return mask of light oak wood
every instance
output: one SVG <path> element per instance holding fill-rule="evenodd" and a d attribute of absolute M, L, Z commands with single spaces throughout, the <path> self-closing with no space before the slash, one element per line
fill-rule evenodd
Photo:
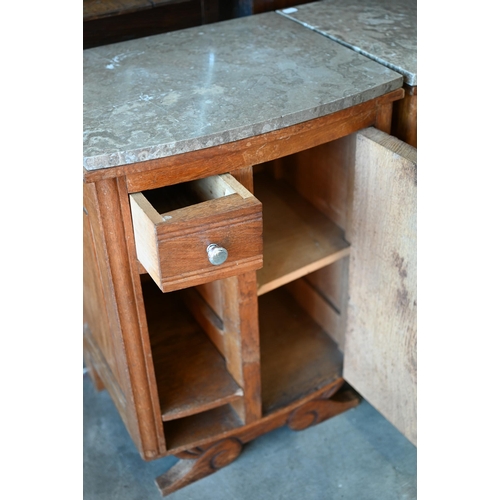
<path fill-rule="evenodd" d="M 189 185 L 190 193 L 173 191 L 171 186 L 156 192 L 151 196 L 145 193 L 130 194 L 130 201 L 138 259 L 163 292 L 179 289 L 257 269 L 262 266 L 262 227 L 261 204 L 245 187 L 240 184 L 229 174 L 195 181 Z M 207 246 L 212 243 L 220 245 L 228 251 L 228 258 L 222 265 L 214 266 L 208 261 Z M 198 203 L 191 205 L 191 193 Z M 167 205 L 171 211 L 162 213 Z"/>
<path fill-rule="evenodd" d="M 394 103 L 393 121 L 391 130 L 391 134 L 412 146 L 416 148 L 417 146 L 417 86 L 409 86 L 404 84 L 405 95 L 404 99 Z"/>
<path fill-rule="evenodd" d="M 349 255 L 339 260 L 332 264 L 306 276 L 304 279 L 317 294 L 318 298 L 313 302 L 320 311 L 322 302 L 335 311 L 335 314 L 330 312 L 331 321 L 327 320 L 328 315 L 322 315 L 316 320 L 332 337 L 337 343 L 341 351 L 344 350 L 347 319 L 349 274 Z"/>
<path fill-rule="evenodd" d="M 223 281 L 224 304 L 224 313 L 225 349 L 228 369 L 233 376 L 240 384 L 244 390 L 244 396 L 241 402 L 235 401 L 233 405 L 243 422 L 247 424 L 258 420 L 262 416 L 261 395 L 260 348 L 258 321 L 257 286 L 255 272 L 247 272 Z"/>
<path fill-rule="evenodd" d="M 156 479 L 156 483 L 162 495 L 165 496 L 173 492 L 215 472 L 221 468 L 226 466 L 233 462 L 240 454 L 242 449 L 242 443 L 236 438 L 229 438 L 211 445 L 205 450 L 199 450 L 199 454 L 196 460 L 182 460 L 178 462 L 166 473 Z"/>
<path fill-rule="evenodd" d="M 173 452 L 181 460 L 169 470 L 157 478 L 156 482 L 161 494 L 165 496 L 201 478 L 211 474 L 235 460 L 241 452 L 244 444 L 265 433 L 284 425 L 295 431 L 300 431 L 341 413 L 357 405 L 359 401 L 355 394 L 350 391 L 339 391 L 343 383 L 342 378 L 329 386 L 327 390 L 317 391 L 304 402 L 293 405 L 291 409 L 278 411 L 251 424 L 241 427 L 236 426 L 236 417 L 233 411 L 231 422 L 230 409 L 221 408 L 172 423 L 176 427 L 171 434 L 177 437 L 181 436 L 193 439 L 193 432 L 196 440 L 200 438 L 199 431 L 210 429 L 220 436 L 220 440 L 216 442 L 206 442 L 200 443 L 190 449 L 184 449 Z"/>
<path fill-rule="evenodd" d="M 225 359 L 227 370 L 238 384 L 244 391 L 243 398 L 230 402 L 243 423 L 249 423 L 261 417 L 260 374 L 260 360 L 256 284 L 255 273 L 245 273 L 238 276 L 218 281 L 218 291 L 221 295 L 221 309 L 220 316 L 213 310 L 200 293 L 194 290 L 186 290 L 182 292 L 183 298 L 197 321 Z"/>
<path fill-rule="evenodd" d="M 181 464 L 163 476 L 161 490 L 166 494 L 212 472 L 224 452 L 235 458 L 234 448 L 284 424 L 297 431 L 353 407 L 359 399 L 351 393 L 335 393 L 342 384 L 343 356 L 341 351 L 346 320 L 349 241 L 363 254 L 353 265 L 362 302 L 350 301 L 359 322 L 382 318 L 391 328 L 395 319 L 378 304 L 377 311 L 367 309 L 377 302 L 362 290 L 373 273 L 382 272 L 367 236 L 359 236 L 366 228 L 366 214 L 355 187 L 354 156 L 357 139 L 346 135 L 373 124 L 386 130 L 392 102 L 404 96 L 401 90 L 337 113 L 249 139 L 153 161 L 85 173 L 86 241 L 86 293 L 85 316 L 87 324 L 84 352 L 97 384 L 103 384 L 110 392 L 134 442 L 145 460 L 173 454 L 197 463 Z M 229 233 L 234 235 L 239 262 L 209 270 L 193 267 L 210 242 Z M 266 171 L 259 163 L 277 160 L 271 168 L 281 181 L 266 181 L 263 188 L 264 226 L 267 212 L 274 229 L 264 232 L 264 243 L 278 250 L 264 249 L 264 262 L 274 259 L 276 274 L 257 283 L 257 267 L 262 264 L 262 212 L 257 175 L 255 185 L 251 169 Z M 394 212 L 405 204 L 392 201 L 389 187 L 394 180 L 379 173 L 382 199 L 369 213 L 398 220 Z M 410 300 L 408 260 L 402 248 L 393 245 L 401 258 L 392 263 L 406 287 L 396 289 L 396 298 Z M 170 194 L 157 206 L 154 192 L 161 189 Z M 356 347 L 358 357 L 371 355 L 369 346 Z M 376 230 L 398 233 L 389 222 Z M 373 237 L 374 248 L 392 249 Z M 378 143 L 390 148 L 391 142 L 385 136 Z M 149 260 L 141 255 L 141 245 L 148 248 Z M 373 141 L 373 131 L 365 131 L 362 136 Z M 351 328 L 361 331 L 360 325 L 352 321 Z M 206 237 L 200 252 L 196 245 Z M 365 257 L 367 267 L 359 271 Z"/>
<path fill-rule="evenodd" d="M 317 289 L 312 286 L 310 282 L 306 278 L 302 278 L 291 283 L 284 287 L 294 298 L 297 302 L 326 333 L 339 345 L 339 341 L 343 340 L 342 333 L 342 329 L 343 325 L 340 311 Z"/>
<path fill-rule="evenodd" d="M 181 297 L 194 318 L 204 331 L 221 354 L 225 357 L 226 355 L 224 345 L 224 323 L 220 316 L 214 311 L 199 292 L 194 288 L 190 288 L 182 291 Z"/>
<path fill-rule="evenodd" d="M 180 418 L 226 404 L 243 396 L 242 390 L 227 371 L 223 357 L 215 348 L 184 305 L 179 293 L 163 294 L 152 281 L 144 281 L 143 286 L 149 332 L 158 388 L 162 417 L 164 421 Z"/>
<path fill-rule="evenodd" d="M 205 412 L 165 423 L 165 431 L 169 437 L 169 453 L 184 458 L 188 457 L 184 452 L 190 452 L 199 447 L 204 448 L 219 439 L 225 439 L 229 437 L 237 437 L 242 443 L 246 443 L 264 434 L 287 424 L 291 414 L 304 405 L 309 405 L 309 402 L 328 397 L 336 406 L 335 413 L 339 414 L 359 404 L 359 396 L 351 390 L 341 390 L 345 380 L 340 377 L 321 388 L 312 391 L 301 399 L 293 402 L 285 408 L 281 408 L 250 424 L 242 425 L 236 412 L 228 405 Z"/>
<path fill-rule="evenodd" d="M 301 196 L 342 229 L 346 231 L 352 199 L 350 185 L 354 168 L 355 134 L 352 135 L 318 146 L 272 162 L 272 172 L 287 180 Z M 343 351 L 347 313 L 348 271 L 348 256 L 307 275 L 305 279 L 317 293 L 316 299 L 309 295 L 306 299 L 314 311 L 325 310 L 317 319 L 338 344 Z M 335 312 L 324 308 L 325 301 L 334 308 Z M 311 287 L 303 287 L 306 294 Z M 278 172 L 276 167 L 279 161 Z"/>
<path fill-rule="evenodd" d="M 345 230 L 348 206 L 347 187 L 349 172 L 352 168 L 355 146 L 354 134 L 340 139 L 315 147 L 281 159 L 283 172 L 282 176 L 289 182 L 300 195 L 341 228 Z"/>
<path fill-rule="evenodd" d="M 378 130 L 368 129 L 357 134 L 352 231 L 352 252 L 350 258 L 349 308 L 346 340 L 344 377 L 352 385 L 415 445 L 417 440 L 416 413 L 417 394 L 416 325 L 417 300 L 416 289 L 416 214 L 417 166 L 416 149 Z"/>
<path fill-rule="evenodd" d="M 97 299 L 105 311 L 105 319 L 100 323 L 94 314 L 87 316 L 87 333 L 91 338 L 95 347 L 91 358 L 105 360 L 92 365 L 98 370 L 106 365 L 109 369 L 98 373 L 111 394 L 121 392 L 126 403 L 117 405 L 126 427 L 142 457 L 146 460 L 151 460 L 166 453 L 166 449 L 158 401 L 150 348 L 144 320 L 142 297 L 138 288 L 139 276 L 136 271 L 134 247 L 127 192 L 123 190 L 123 178 L 105 180 L 97 185 L 84 185 L 84 203 L 89 219 L 95 258 L 95 265 L 98 271 L 102 295 L 93 295 L 88 288 L 84 297 L 84 311 L 89 310 L 88 305 Z M 84 263 L 85 275 L 94 265 L 87 259 Z M 85 342 L 84 351 L 88 349 L 89 342 Z"/>
<path fill-rule="evenodd" d="M 281 288 L 259 297 L 259 322 L 261 342 L 262 404 L 264 416 L 271 413 L 305 397 L 319 387 L 324 387 L 340 378 L 342 371 L 342 356 L 336 344 L 284 289 Z"/>
<path fill-rule="evenodd" d="M 283 181 L 274 181 L 271 177 L 258 174 L 255 179 L 255 194 L 263 204 L 264 244 L 264 266 L 257 274 L 259 296 L 336 261 L 349 254 L 349 245 L 343 238 L 343 231 L 315 208 L 304 200 Z"/>

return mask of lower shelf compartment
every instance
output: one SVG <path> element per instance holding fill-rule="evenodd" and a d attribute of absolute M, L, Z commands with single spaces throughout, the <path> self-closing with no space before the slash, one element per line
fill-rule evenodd
<path fill-rule="evenodd" d="M 343 356 L 335 342 L 308 314 L 285 289 L 280 288 L 259 297 L 259 321 L 261 348 L 261 365 L 262 407 L 264 416 L 287 406 L 296 401 L 301 399 L 341 377 Z"/>
<path fill-rule="evenodd" d="M 242 390 L 227 371 L 224 359 L 211 342 L 185 306 L 180 292 L 162 293 L 152 280 L 143 279 L 143 292 L 160 403 L 163 422 L 177 419 L 212 409 L 241 398 L 243 394 Z"/>
<path fill-rule="evenodd" d="M 164 423 L 164 428 L 168 450 L 172 450 L 191 445 L 203 440 L 213 438 L 243 425 L 235 410 L 228 404 L 202 413 Z"/>

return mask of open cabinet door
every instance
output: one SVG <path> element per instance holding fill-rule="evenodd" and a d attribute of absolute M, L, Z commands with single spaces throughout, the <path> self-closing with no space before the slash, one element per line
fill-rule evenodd
<path fill-rule="evenodd" d="M 374 128 L 357 132 L 350 231 L 348 237 L 351 242 L 349 277 L 349 300 L 344 363 L 344 378 L 369 402 L 415 445 L 417 440 L 416 410 L 417 400 L 416 321 L 417 303 L 416 241 L 417 175 L 416 149 Z"/>

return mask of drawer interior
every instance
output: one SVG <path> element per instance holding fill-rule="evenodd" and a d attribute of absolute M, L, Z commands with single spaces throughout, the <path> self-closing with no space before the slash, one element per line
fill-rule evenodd
<path fill-rule="evenodd" d="M 206 178 L 145 191 L 142 194 L 155 210 L 164 218 L 168 218 L 168 213 L 177 210 L 185 208 L 210 200 L 217 199 L 234 194 L 247 195 L 245 188 L 232 182 L 233 178 L 229 176 L 212 176 Z"/>

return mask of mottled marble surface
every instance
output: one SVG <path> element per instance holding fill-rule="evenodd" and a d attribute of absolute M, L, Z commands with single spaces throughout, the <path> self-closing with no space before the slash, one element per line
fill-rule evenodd
<path fill-rule="evenodd" d="M 84 51 L 84 167 L 89 171 L 169 156 L 247 138 L 341 110 L 384 94 L 402 86 L 401 75 L 276 13 L 272 12 L 90 49 Z"/>
<path fill-rule="evenodd" d="M 286 9 L 277 12 L 304 25 L 373 59 L 402 74 L 407 84 L 413 86 L 417 86 L 417 0 L 323 0 L 318 2 L 301 5 L 294 8 Z"/>

